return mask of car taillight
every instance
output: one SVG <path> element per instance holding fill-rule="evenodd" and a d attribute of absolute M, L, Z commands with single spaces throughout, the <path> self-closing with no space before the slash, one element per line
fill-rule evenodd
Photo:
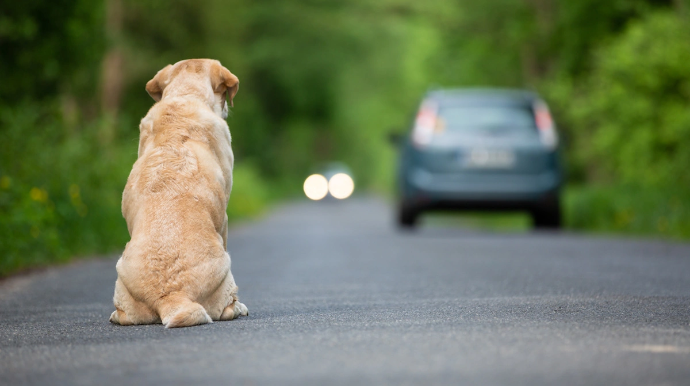
<path fill-rule="evenodd" d="M 430 101 L 426 101 L 421 106 L 417 115 L 414 128 L 412 134 L 412 141 L 415 146 L 419 147 L 423 147 L 429 144 L 432 140 L 438 119 L 437 114 L 438 109 L 436 103 Z"/>
<path fill-rule="evenodd" d="M 542 101 L 536 101 L 533 106 L 535 118 L 535 122 L 539 132 L 541 142 L 548 148 L 552 150 L 556 149 L 558 143 L 558 139 L 553 120 L 547 105 Z"/>

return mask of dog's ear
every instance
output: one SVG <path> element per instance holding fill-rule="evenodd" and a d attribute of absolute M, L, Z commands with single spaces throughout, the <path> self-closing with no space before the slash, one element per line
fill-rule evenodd
<path fill-rule="evenodd" d="M 173 65 L 168 65 L 159 71 L 146 85 L 146 90 L 151 97 L 157 102 L 161 100 L 163 91 L 168 84 L 170 80 L 170 73 Z"/>
<path fill-rule="evenodd" d="M 211 80 L 214 93 L 220 93 L 227 92 L 231 106 L 233 106 L 233 99 L 239 88 L 239 82 L 238 78 L 218 62 L 217 62 L 212 65 L 211 74 Z"/>

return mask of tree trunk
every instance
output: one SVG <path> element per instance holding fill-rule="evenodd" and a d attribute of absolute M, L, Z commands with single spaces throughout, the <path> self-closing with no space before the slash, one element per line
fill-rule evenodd
<path fill-rule="evenodd" d="M 673 0 L 673 5 L 677 13 L 682 17 L 687 17 L 688 4 L 687 0 Z"/>
<path fill-rule="evenodd" d="M 101 83 L 101 110 L 105 117 L 105 121 L 102 128 L 101 139 L 104 145 L 111 143 L 114 138 L 115 127 L 117 120 L 123 88 L 123 67 L 124 61 L 121 47 L 122 37 L 122 17 L 123 13 L 122 4 L 122 0 L 106 0 L 106 21 L 105 30 L 108 43 L 108 47 L 102 62 Z"/>
<path fill-rule="evenodd" d="M 521 49 L 521 61 L 523 78 L 523 82 L 528 85 L 532 85 L 548 71 L 550 63 L 550 59 L 541 56 L 538 47 L 544 47 L 549 40 L 554 27 L 555 5 L 553 0 L 524 0 L 529 9 L 533 12 L 536 26 L 536 33 L 528 41 L 524 43 Z"/>

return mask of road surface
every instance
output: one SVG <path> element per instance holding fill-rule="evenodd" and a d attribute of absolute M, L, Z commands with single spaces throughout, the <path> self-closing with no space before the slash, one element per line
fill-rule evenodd
<path fill-rule="evenodd" d="M 231 229 L 229 240 L 233 272 L 240 289 L 240 298 L 250 309 L 250 317 L 191 328 L 165 330 L 161 325 L 124 327 L 110 324 L 116 256 L 88 260 L 0 282 L 0 385 L 193 385 L 202 384 L 257 385 L 432 384 L 508 385 L 690 385 L 690 244 L 553 233 L 495 233 L 470 229 L 427 227 L 416 233 L 395 232 L 387 205 L 375 199 L 355 199 L 336 203 L 299 202 L 281 207 L 260 220 Z"/>

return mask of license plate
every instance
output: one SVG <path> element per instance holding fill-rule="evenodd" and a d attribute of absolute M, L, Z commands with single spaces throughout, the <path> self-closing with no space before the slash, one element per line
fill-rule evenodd
<path fill-rule="evenodd" d="M 502 149 L 487 149 L 477 148 L 465 153 L 461 160 L 461 161 L 465 167 L 476 168 L 509 168 L 515 165 L 515 155 L 513 151 Z"/>

